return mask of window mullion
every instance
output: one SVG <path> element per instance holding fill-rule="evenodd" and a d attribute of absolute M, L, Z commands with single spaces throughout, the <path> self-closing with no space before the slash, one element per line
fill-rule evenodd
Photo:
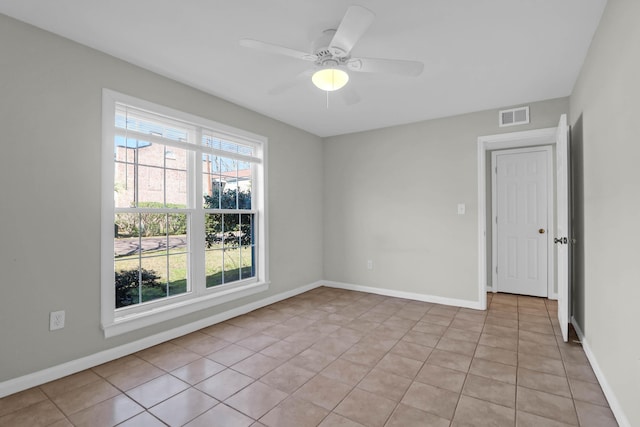
<path fill-rule="evenodd" d="M 203 210 L 203 188 L 202 151 L 197 149 L 191 153 L 191 170 L 195 172 L 190 174 L 190 197 L 191 205 L 194 209 L 191 219 L 192 229 L 189 234 L 189 240 L 191 263 L 190 279 L 192 284 L 192 291 L 195 295 L 204 293 L 206 289 L 205 272 L 205 238 L 205 216 Z M 202 138 L 202 130 L 197 127 L 195 133 L 189 137 L 195 139 L 188 141 L 195 146 L 199 146 Z"/>

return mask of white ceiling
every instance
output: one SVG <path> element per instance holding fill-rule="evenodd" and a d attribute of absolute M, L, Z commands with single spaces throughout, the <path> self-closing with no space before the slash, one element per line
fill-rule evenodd
<path fill-rule="evenodd" d="M 0 12 L 89 46 L 320 136 L 329 136 L 565 96 L 570 94 L 607 0 L 359 0 L 351 1 L 323 0 L 0 0 Z M 325 93 L 314 87 L 309 79 L 278 95 L 269 95 L 269 90 L 294 78 L 313 64 L 292 58 L 271 55 L 239 46 L 239 38 L 252 38 L 308 52 L 314 39 L 325 29 L 336 28 L 350 4 L 358 4 L 375 11 L 376 19 L 351 52 L 353 56 L 418 60 L 424 62 L 425 70 L 420 77 L 352 73 L 348 87 L 358 93 L 361 101 L 353 105 L 346 105 L 339 91 L 329 95 L 328 109 Z"/>

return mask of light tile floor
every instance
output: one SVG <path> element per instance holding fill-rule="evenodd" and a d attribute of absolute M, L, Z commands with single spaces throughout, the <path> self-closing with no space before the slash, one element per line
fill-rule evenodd
<path fill-rule="evenodd" d="M 323 287 L 71 376 L 0 399 L 0 426 L 182 426 L 267 426 L 271 427 L 340 426 L 517 426 L 617 426 L 595 376 L 579 343 L 563 343 L 559 335 L 555 301 L 504 294 L 488 294 L 489 309 L 485 312 Z"/>

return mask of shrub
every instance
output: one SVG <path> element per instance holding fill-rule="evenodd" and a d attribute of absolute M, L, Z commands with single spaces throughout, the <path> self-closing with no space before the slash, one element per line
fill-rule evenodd
<path fill-rule="evenodd" d="M 181 214 L 147 213 L 134 214 L 132 213 L 117 214 L 116 228 L 118 237 L 137 237 L 141 236 L 146 237 L 169 234 L 170 235 L 185 235 L 187 230 L 186 216 Z M 145 208 L 184 208 L 184 205 L 172 204 L 164 205 L 158 202 L 140 202 L 138 207 Z"/>
<path fill-rule="evenodd" d="M 138 297 L 141 291 L 143 294 L 148 290 L 152 290 L 157 291 L 162 289 L 165 285 L 158 282 L 159 277 L 155 271 L 143 269 L 136 269 L 116 271 L 115 275 L 116 308 L 118 308 L 138 303 Z"/>

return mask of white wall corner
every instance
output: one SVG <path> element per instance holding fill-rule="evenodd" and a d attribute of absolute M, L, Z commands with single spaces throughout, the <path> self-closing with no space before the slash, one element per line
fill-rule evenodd
<path fill-rule="evenodd" d="M 623 410 L 621 405 L 614 392 L 607 380 L 597 361 L 596 357 L 590 348 L 588 341 L 583 333 L 573 315 L 571 318 L 571 322 L 582 344 L 582 347 L 588 359 L 606 398 L 609 404 L 610 408 L 620 427 L 631 427 L 631 425 Z"/>
<path fill-rule="evenodd" d="M 259 300 L 200 320 L 129 343 L 61 364 L 19 377 L 0 382 L 0 398 L 70 375 L 125 356 L 150 347 L 182 336 L 212 325 L 295 296 L 319 287 L 323 285 L 322 280 L 306 285 Z"/>

